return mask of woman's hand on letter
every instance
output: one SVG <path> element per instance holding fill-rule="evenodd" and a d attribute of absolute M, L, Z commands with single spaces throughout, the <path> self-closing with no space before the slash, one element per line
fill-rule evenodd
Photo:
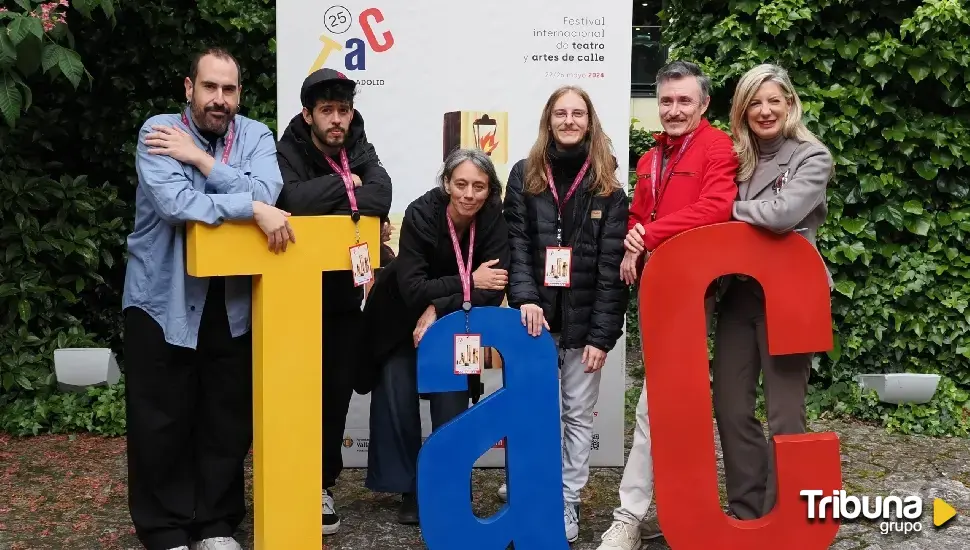
<path fill-rule="evenodd" d="M 522 324 L 526 327 L 528 332 L 531 336 L 536 337 L 540 335 L 543 327 L 547 330 L 549 330 L 548 322 L 544 318 L 544 314 L 542 308 L 535 304 L 525 304 L 520 307 L 520 311 Z"/>
<path fill-rule="evenodd" d="M 434 305 L 429 305 L 428 307 L 417 321 L 413 334 L 414 346 L 417 348 L 426 331 L 437 319 Z"/>

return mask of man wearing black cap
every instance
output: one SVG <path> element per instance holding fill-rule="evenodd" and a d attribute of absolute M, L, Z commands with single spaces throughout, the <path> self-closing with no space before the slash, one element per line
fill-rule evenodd
<path fill-rule="evenodd" d="M 381 163 L 373 145 L 366 140 L 363 118 L 353 105 L 357 84 L 335 70 L 325 68 L 314 72 L 305 79 L 301 89 L 302 112 L 292 119 L 277 145 L 277 156 L 284 184 L 276 206 L 295 215 L 349 215 L 356 221 L 361 216 L 379 216 L 383 220 L 382 243 L 391 237 L 387 218 L 392 200 L 391 179 Z M 374 279 L 368 263 L 352 262 L 352 265 L 366 265 L 366 269 L 323 273 L 323 450 L 323 473 L 324 487 L 322 521 L 324 535 L 336 533 L 340 525 L 331 490 L 342 468 L 342 443 L 347 414 L 353 390 L 356 349 L 353 344 L 358 341 L 362 323 L 363 286 Z M 390 250 L 379 243 L 365 243 L 369 249 Z M 388 260 L 384 251 L 382 265 Z"/>

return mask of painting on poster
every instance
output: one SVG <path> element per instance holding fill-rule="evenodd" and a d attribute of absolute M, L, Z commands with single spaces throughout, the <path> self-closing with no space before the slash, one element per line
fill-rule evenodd
<path fill-rule="evenodd" d="M 396 251 L 400 220 L 408 204 L 433 186 L 444 155 L 453 147 L 477 147 L 491 156 L 503 185 L 513 164 L 527 155 L 539 128 L 541 111 L 551 91 L 570 83 L 584 88 L 590 95 L 617 157 L 619 181 L 627 181 L 630 111 L 630 65 L 632 9 L 622 2 L 595 5 L 581 0 L 492 1 L 484 3 L 465 0 L 419 0 L 412 2 L 345 0 L 280 0 L 277 4 L 277 36 L 279 129 L 301 110 L 299 88 L 306 75 L 322 66 L 337 70 L 359 83 L 355 106 L 365 121 L 366 132 L 393 181 L 392 223 L 396 226 L 390 245 Z M 609 355 L 602 376 L 591 462 L 595 466 L 620 466 L 623 462 L 623 429 L 625 338 L 621 338 Z M 354 395 L 347 423 L 347 440 L 353 442 L 344 448 L 345 464 L 350 467 L 366 466 L 366 447 L 357 443 L 367 441 L 369 396 Z M 501 386 L 501 371 L 486 370 L 483 374 L 486 395 Z M 504 454 L 497 446 L 480 458 L 479 466 L 501 466 Z M 428 403 L 422 400 L 422 422 L 426 435 L 430 430 Z"/>

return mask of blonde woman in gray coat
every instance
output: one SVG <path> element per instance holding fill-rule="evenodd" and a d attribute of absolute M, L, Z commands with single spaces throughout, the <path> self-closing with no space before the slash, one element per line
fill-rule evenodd
<path fill-rule="evenodd" d="M 713 366 L 713 398 L 726 472 L 726 486 L 730 513 L 740 519 L 756 519 L 774 507 L 775 495 L 772 448 L 755 413 L 758 376 L 763 373 L 770 436 L 806 432 L 805 401 L 812 359 L 812 354 L 772 356 L 768 353 L 765 322 L 764 295 L 757 281 L 741 276 L 727 277 L 718 309 Z M 801 102 L 785 70 L 765 63 L 750 70 L 740 80 L 732 101 L 731 128 L 739 161 L 738 196 L 733 208 L 733 218 L 781 235 L 795 230 L 815 245 L 817 229 L 827 218 L 826 187 L 834 171 L 831 153 L 803 124 Z"/>

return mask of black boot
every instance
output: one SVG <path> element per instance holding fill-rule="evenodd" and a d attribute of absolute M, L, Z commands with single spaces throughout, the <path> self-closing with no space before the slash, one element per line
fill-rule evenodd
<path fill-rule="evenodd" d="M 398 523 L 406 525 L 419 525 L 418 506 L 415 493 L 402 493 L 402 499 L 398 513 Z"/>

